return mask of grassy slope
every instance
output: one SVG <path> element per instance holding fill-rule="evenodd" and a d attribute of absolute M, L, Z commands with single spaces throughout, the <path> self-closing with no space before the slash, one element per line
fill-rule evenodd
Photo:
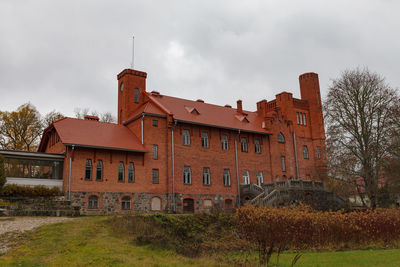
<path fill-rule="evenodd" d="M 113 234 L 104 222 L 108 217 L 83 217 L 67 223 L 46 226 L 28 235 L 29 240 L 10 251 L 7 255 L 0 257 L 0 266 L 128 266 L 223 266 L 220 261 L 209 258 L 203 258 L 191 259 L 180 256 L 171 251 L 159 249 L 151 249 L 147 246 L 137 246 L 130 239 Z M 390 250 L 371 250 L 336 252 L 304 253 L 296 266 L 400 266 L 400 248 Z M 281 266 L 288 266 L 294 254 L 286 253 L 281 255 Z"/>

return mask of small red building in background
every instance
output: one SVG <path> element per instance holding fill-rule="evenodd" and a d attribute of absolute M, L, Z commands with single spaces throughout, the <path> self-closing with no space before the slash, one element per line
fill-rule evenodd
<path fill-rule="evenodd" d="M 181 212 L 192 212 L 230 209 L 240 202 L 240 184 L 254 183 L 259 184 L 288 179 L 319 180 L 326 167 L 325 148 L 325 136 L 318 74 L 308 73 L 299 76 L 301 99 L 293 98 L 292 93 L 284 92 L 276 95 L 276 99 L 259 101 L 255 112 L 243 110 L 242 101 L 238 99 L 236 107 L 209 104 L 200 99 L 196 101 L 167 96 L 155 91 L 150 92 L 146 90 L 147 73 L 126 68 L 118 76 L 118 124 L 100 122 L 97 117 L 87 116 L 83 119 L 65 118 L 55 122 L 45 130 L 39 148 L 39 152 L 64 154 L 63 181 L 63 190 L 70 198 L 73 204 L 81 206 L 81 211 L 85 213 L 144 212 L 160 211 Z"/>

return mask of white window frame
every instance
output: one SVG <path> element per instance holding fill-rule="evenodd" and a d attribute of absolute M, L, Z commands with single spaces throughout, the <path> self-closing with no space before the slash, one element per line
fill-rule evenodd
<path fill-rule="evenodd" d="M 230 174 L 230 170 L 228 169 L 224 169 L 223 174 L 223 178 L 224 186 L 230 186 L 231 184 Z"/>
<path fill-rule="evenodd" d="M 248 138 L 242 137 L 241 140 L 241 152 L 248 152 L 247 139 Z"/>
<path fill-rule="evenodd" d="M 227 135 L 222 135 L 221 138 L 222 150 L 229 150 L 229 146 L 228 137 Z"/>
<path fill-rule="evenodd" d="M 202 132 L 201 135 L 201 144 L 203 148 L 209 148 L 209 140 L 208 133 L 206 132 Z"/>
<path fill-rule="evenodd" d="M 303 158 L 305 159 L 309 159 L 309 154 L 308 149 L 306 145 L 303 145 Z"/>
<path fill-rule="evenodd" d="M 190 145 L 190 134 L 189 130 L 182 130 L 182 141 L 183 145 L 188 145 L 186 146 Z"/>
<path fill-rule="evenodd" d="M 191 170 L 190 166 L 184 166 L 183 173 L 183 183 L 186 184 L 191 184 Z"/>
<path fill-rule="evenodd" d="M 260 187 L 263 183 L 263 178 L 262 171 L 258 171 L 260 172 L 257 172 L 257 183 Z"/>
<path fill-rule="evenodd" d="M 243 184 L 250 184 L 250 179 L 249 172 L 248 170 L 244 170 L 243 173 Z"/>
<path fill-rule="evenodd" d="M 307 125 L 306 120 L 306 115 L 307 114 L 303 113 L 303 125 Z"/>

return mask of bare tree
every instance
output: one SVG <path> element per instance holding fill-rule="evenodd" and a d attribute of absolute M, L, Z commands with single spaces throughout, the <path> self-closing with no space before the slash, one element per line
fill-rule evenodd
<path fill-rule="evenodd" d="M 54 122 L 65 117 L 63 114 L 54 110 L 46 114 L 43 120 L 43 127 L 46 128 L 48 127 Z"/>
<path fill-rule="evenodd" d="M 329 156 L 329 168 L 331 175 L 348 180 L 360 179 L 362 187 L 356 186 L 365 205 L 363 197 L 364 190 L 370 201 L 371 208 L 376 208 L 379 181 L 383 176 L 383 160 L 388 157 L 388 149 L 391 144 L 393 135 L 396 131 L 395 120 L 396 109 L 400 103 L 398 93 L 388 85 L 383 77 L 366 69 L 345 70 L 339 79 L 333 80 L 329 90 L 325 107 L 326 114 L 325 122 L 327 126 L 327 144 Z"/>
<path fill-rule="evenodd" d="M 43 124 L 42 126 L 41 116 L 34 106 L 29 103 L 20 106 L 16 111 L 8 112 L 0 112 L 0 140 L 2 148 L 8 149 L 32 151 L 36 150 L 36 147 L 43 130 Z"/>
<path fill-rule="evenodd" d="M 83 120 L 86 115 L 96 116 L 99 117 L 101 122 L 115 123 L 116 121 L 115 117 L 109 112 L 101 113 L 100 113 L 96 111 L 90 111 L 90 109 L 88 108 L 82 108 L 84 109 L 78 108 L 76 108 L 74 109 L 75 117 Z"/>

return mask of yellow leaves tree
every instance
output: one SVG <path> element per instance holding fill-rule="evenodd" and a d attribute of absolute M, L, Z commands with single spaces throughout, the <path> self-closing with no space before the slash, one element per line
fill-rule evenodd
<path fill-rule="evenodd" d="M 4 149 L 35 151 L 39 140 L 43 130 L 43 126 L 40 113 L 37 110 L 32 104 L 28 103 L 19 106 L 16 111 L 8 112 L 9 111 L 0 112 L 0 146 Z"/>

